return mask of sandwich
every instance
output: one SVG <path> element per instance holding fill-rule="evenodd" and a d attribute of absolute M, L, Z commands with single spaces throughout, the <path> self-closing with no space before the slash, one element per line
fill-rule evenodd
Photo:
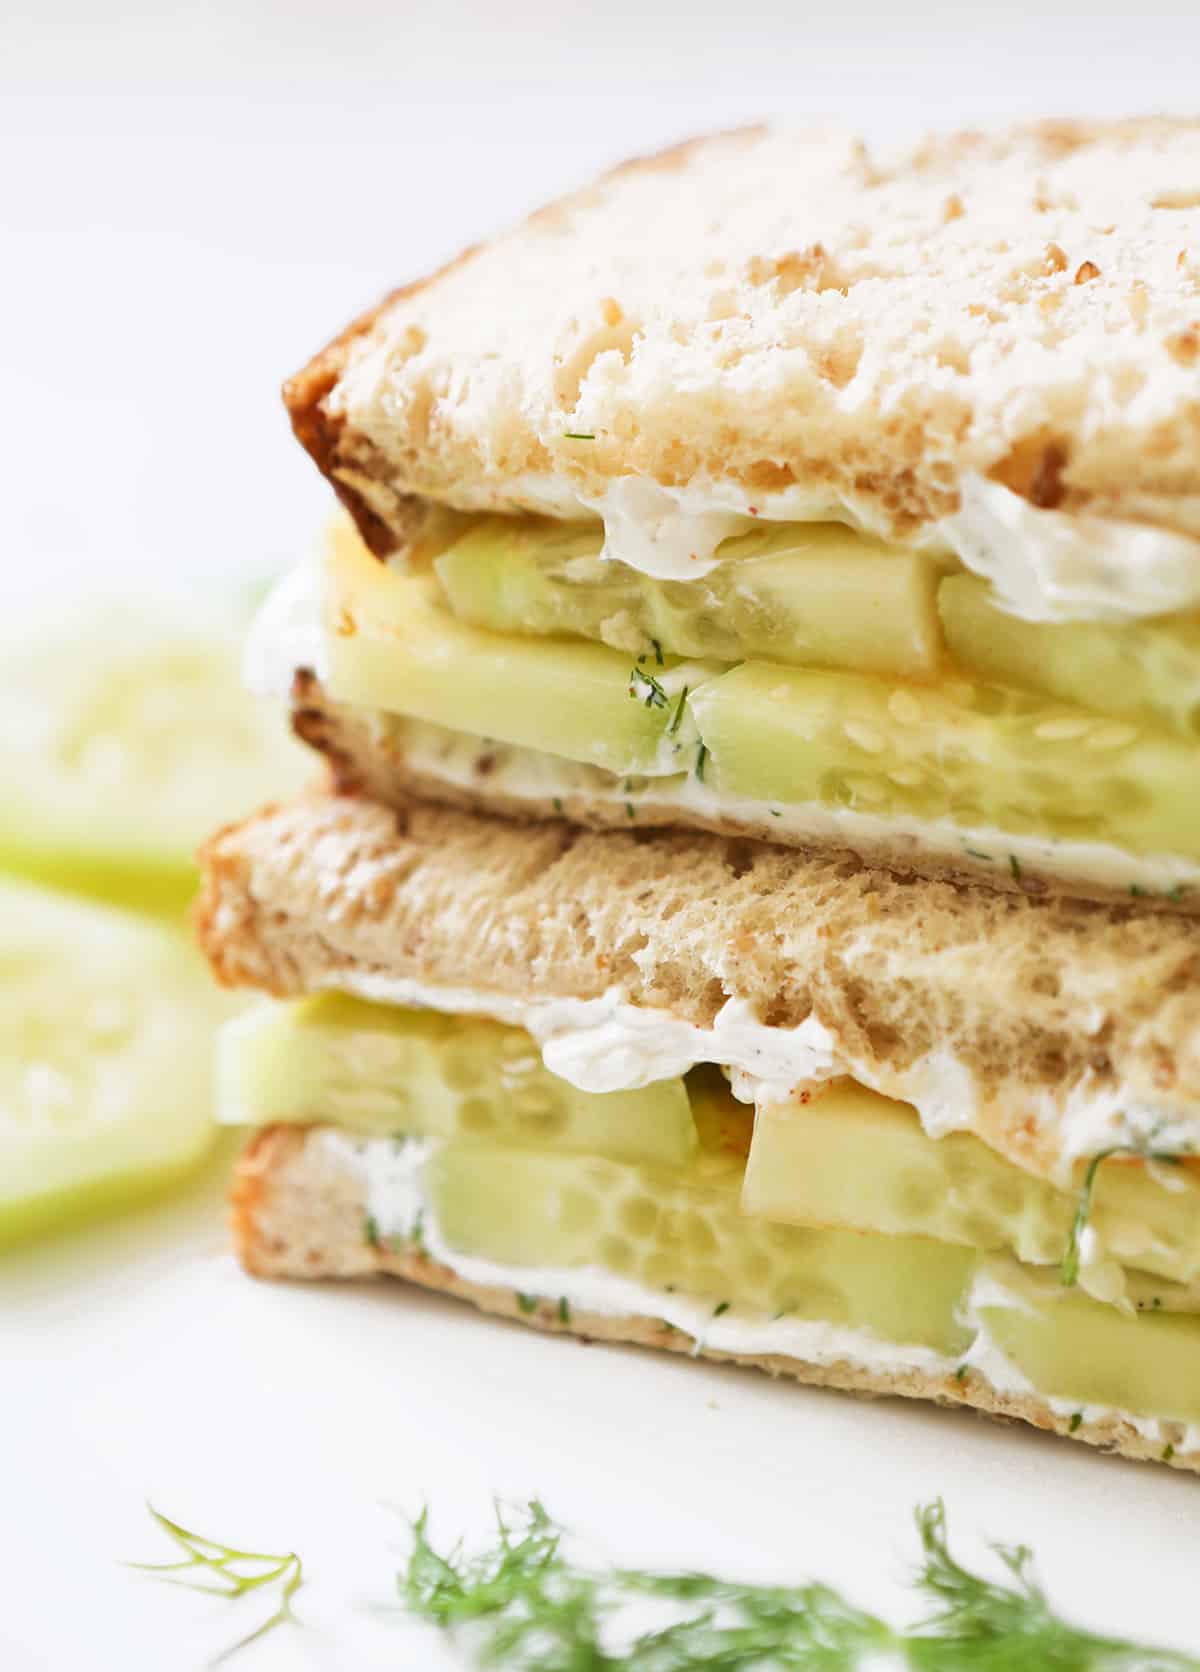
<path fill-rule="evenodd" d="M 841 137 L 741 131 L 630 164 L 383 303 L 338 337 L 284 388 L 294 429 L 343 504 L 318 561 L 301 565 L 265 604 L 247 650 L 251 681 L 287 702 L 294 731 L 328 762 L 328 787 L 220 831 L 205 848 L 197 930 L 219 980 L 269 996 L 225 1030 L 219 1068 L 221 1118 L 254 1129 L 233 1184 L 235 1246 L 247 1270 L 264 1277 L 398 1276 L 546 1329 L 750 1363 L 804 1381 L 972 1406 L 1126 1453 L 1200 1470 L 1200 390 L 1200 125 L 1149 120 L 942 138 L 888 161 Z"/>
<path fill-rule="evenodd" d="M 399 1276 L 545 1328 L 748 1362 L 810 1382 L 973 1405 L 1124 1451 L 1200 1469 L 1200 1170 L 1188 1159 L 1200 1134 L 1200 926 L 1190 917 L 895 877 L 844 860 L 706 832 L 581 831 L 562 821 L 530 825 L 416 801 L 401 811 L 358 798 L 323 796 L 268 810 L 210 842 L 196 922 L 220 981 L 275 996 L 226 1026 L 217 1070 L 222 1118 L 255 1130 L 233 1184 L 235 1245 L 248 1271 L 273 1278 Z"/>
<path fill-rule="evenodd" d="M 395 803 L 416 792 L 529 819 L 711 828 L 926 874 L 1200 910 L 1200 126 L 1132 121 L 937 140 L 890 165 L 843 138 L 744 132 L 703 141 L 624 168 L 384 302 L 321 352 L 285 389 L 294 429 L 351 513 L 362 538 L 335 541 L 317 583 L 303 575 L 268 623 L 264 669 L 287 671 L 278 622 L 310 596 L 295 723 L 333 761 L 340 785 Z"/>

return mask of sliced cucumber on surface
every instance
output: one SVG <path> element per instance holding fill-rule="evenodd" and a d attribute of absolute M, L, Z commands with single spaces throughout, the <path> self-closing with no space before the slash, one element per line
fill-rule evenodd
<path fill-rule="evenodd" d="M 1067 1251 L 1079 1195 L 1065 1192 L 1015 1166 L 968 1132 L 930 1139 L 912 1108 L 842 1079 L 810 1094 L 806 1101 L 765 1105 L 756 1116 L 742 1200 L 747 1212 L 786 1223 L 841 1226 L 900 1235 L 924 1235 L 985 1250 L 1007 1250 L 1029 1263 L 1058 1266 Z M 1200 1178 L 1192 1167 L 1154 1168 L 1112 1157 L 1096 1172 L 1087 1220 L 1103 1256 L 1185 1284 L 1200 1276 Z"/>
<path fill-rule="evenodd" d="M 654 657 L 631 677 L 632 658 L 599 645 L 496 634 L 462 622 L 439 604 L 439 585 L 432 576 L 397 574 L 362 549 L 343 544 L 330 554 L 326 605 L 327 689 L 335 700 L 408 715 L 482 737 L 582 760 L 616 773 L 673 774 L 687 769 L 695 750 L 695 734 L 683 701 L 685 687 L 693 689 L 715 670 L 700 664 L 659 664 Z"/>
<path fill-rule="evenodd" d="M 963 666 L 981 678 L 1015 685 L 1107 714 L 1131 718 L 1171 730 L 1191 739 L 1200 738 L 1200 616 L 1182 616 L 1125 623 L 1101 622 L 1039 623 L 1013 617 L 996 606 L 990 586 L 978 577 L 958 574 L 942 581 L 937 602 L 951 652 Z"/>
<path fill-rule="evenodd" d="M 183 605 L 157 604 L 140 610 L 126 602 L 98 605 L 95 612 L 0 645 L 0 745 L 9 789 L 0 801 L 0 865 L 61 885 L 144 906 L 180 906 L 195 888 L 195 847 L 221 823 L 254 809 L 265 798 L 291 793 L 314 775 L 310 757 L 291 740 L 277 707 L 260 704 L 241 688 L 239 618 L 196 622 Z"/>
<path fill-rule="evenodd" d="M 646 1286 L 754 1313 L 805 1319 L 870 1331 L 883 1339 L 925 1345 L 951 1355 L 964 1349 L 971 1335 L 956 1316 L 977 1262 L 971 1251 L 924 1239 L 874 1236 L 843 1230 L 806 1230 L 747 1217 L 739 1206 L 743 1164 L 737 1156 L 703 1154 L 687 1168 L 637 1166 L 597 1157 L 572 1157 L 455 1141 L 436 1151 L 426 1164 L 426 1183 L 441 1235 L 452 1250 L 507 1266 L 537 1268 L 596 1268 Z"/>
<path fill-rule="evenodd" d="M 536 1043 L 524 1030 L 485 1019 L 377 1004 L 332 992 L 291 1002 L 267 1004 L 230 1022 L 222 1032 L 218 1061 L 218 1118 L 233 1124 L 330 1123 L 361 1134 L 479 1138 L 636 1160 L 682 1164 L 697 1150 L 696 1131 L 683 1081 L 674 1078 L 637 1090 L 593 1095 L 576 1089 L 544 1068 Z"/>
<path fill-rule="evenodd" d="M 732 661 L 755 655 L 776 661 L 929 678 L 939 665 L 942 638 L 936 608 L 937 566 L 922 554 L 898 550 L 834 524 L 766 525 L 721 547 L 722 564 L 703 578 L 685 582 L 663 581 L 599 557 L 604 537 L 598 529 L 535 519 L 486 518 L 437 558 L 434 566 L 452 610 L 460 619 L 497 632 L 540 635 L 577 634 L 635 655 L 658 643 L 665 654 Z"/>
<path fill-rule="evenodd" d="M 219 993 L 184 934 L 134 915 L 74 900 L 34 886 L 0 881 L 0 1244 L 153 1190 L 179 1177 L 205 1153 L 216 1132 L 211 1116 L 213 1030 L 231 1011 L 233 1001 Z"/>
<path fill-rule="evenodd" d="M 732 670 L 696 690 L 688 700 L 711 758 L 705 780 L 731 795 L 781 803 L 815 802 L 874 815 L 923 820 L 947 819 L 968 829 L 985 827 L 1041 838 L 1107 842 L 1138 852 L 1200 859 L 1200 780 L 1194 748 L 1142 726 L 1069 708 L 1014 689 L 952 680 L 933 688 L 898 685 L 865 676 L 751 663 Z M 1000 852 L 980 856 L 1006 863 Z"/>
<path fill-rule="evenodd" d="M 1013 1262 L 1001 1261 L 984 1269 L 995 1281 L 985 1281 L 979 1314 L 994 1342 L 1041 1393 L 1159 1418 L 1200 1421 L 1200 1317 L 1141 1313 L 1129 1316 L 1020 1269 Z"/>

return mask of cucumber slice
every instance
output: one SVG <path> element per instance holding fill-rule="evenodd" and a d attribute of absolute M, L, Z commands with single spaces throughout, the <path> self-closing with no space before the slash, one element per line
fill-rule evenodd
<path fill-rule="evenodd" d="M 195 847 L 219 824 L 249 811 L 267 797 L 290 794 L 314 774 L 311 759 L 289 736 L 277 710 L 259 704 L 241 688 L 239 622 L 233 615 L 198 623 L 183 607 L 162 603 L 136 610 L 127 604 L 107 604 L 0 647 L 0 742 L 9 790 L 0 801 L 0 865 L 59 885 L 153 908 L 181 908 L 195 888 Z"/>
<path fill-rule="evenodd" d="M 757 1113 L 744 1185 L 744 1210 L 783 1223 L 839 1226 L 900 1235 L 924 1235 L 985 1250 L 1004 1250 L 1031 1264 L 1059 1266 L 1068 1247 L 1079 1198 L 1013 1165 L 971 1134 L 957 1133 L 935 1140 L 926 1135 L 913 1108 L 842 1079 L 810 1094 L 806 1101 L 766 1105 Z M 1100 1273 L 1099 1263 L 1120 1262 L 1186 1284 L 1200 1277 L 1200 1178 L 1190 1165 L 1161 1169 L 1112 1158 L 1096 1172 L 1088 1217 L 1097 1252 L 1079 1274 L 1086 1287 L 1090 1268 L 1105 1292 L 1114 1273 Z"/>
<path fill-rule="evenodd" d="M 980 1288 L 983 1299 L 976 1309 L 994 1342 L 1041 1393 L 1089 1404 L 1100 1404 L 1137 1415 L 1200 1422 L 1200 1317 L 1140 1313 L 1130 1316 L 1021 1270 L 1012 1262 L 998 1262 L 984 1268 Z"/>
<path fill-rule="evenodd" d="M 896 686 L 860 675 L 799 670 L 759 662 L 737 668 L 695 690 L 689 702 L 711 758 L 706 779 L 727 794 L 780 803 L 816 802 L 880 816 L 921 820 L 948 819 L 968 829 L 990 828 L 1047 839 L 1095 840 L 1137 852 L 1200 859 L 1200 772 L 1195 749 L 1132 724 L 1069 709 L 1009 688 L 953 681 L 931 688 Z M 1005 864 L 1004 852 L 979 855 Z"/>
<path fill-rule="evenodd" d="M 691 1297 L 753 1313 L 815 1320 L 869 1331 L 885 1340 L 926 1345 L 949 1355 L 961 1352 L 971 1336 L 956 1316 L 977 1262 L 970 1251 L 918 1238 L 883 1238 L 842 1230 L 803 1230 L 747 1218 L 740 1209 L 742 1163 L 738 1157 L 703 1154 L 687 1168 L 670 1168 L 454 1142 L 437 1151 L 426 1164 L 425 1180 L 441 1235 L 452 1250 L 504 1265 L 537 1269 L 587 1267 L 606 1271 L 659 1291 L 672 1288 Z"/>
<path fill-rule="evenodd" d="M 327 690 L 338 701 L 408 715 L 472 734 L 591 763 L 618 774 L 674 774 L 686 769 L 695 754 L 696 735 L 683 702 L 685 687 L 693 689 L 715 670 L 702 664 L 649 665 L 631 675 L 631 658 L 599 646 L 498 635 L 464 624 L 438 605 L 439 583 L 431 576 L 397 574 L 356 546 L 342 545 L 330 552 L 326 606 Z"/>
<path fill-rule="evenodd" d="M 599 1094 L 582 1093 L 544 1068 L 536 1044 L 524 1030 L 484 1019 L 372 1003 L 330 992 L 288 1003 L 271 1003 L 231 1021 L 222 1032 L 218 1057 L 218 1119 L 238 1125 L 326 1122 L 364 1135 L 419 1134 L 434 1137 L 483 1138 L 628 1159 L 683 1164 L 696 1152 L 696 1131 L 682 1079 L 665 1080 L 639 1090 Z"/>
<path fill-rule="evenodd" d="M 989 584 L 975 576 L 957 575 L 943 580 L 937 601 L 951 652 L 974 675 L 1035 691 L 1106 714 L 1130 718 L 1173 731 L 1192 740 L 1200 736 L 1200 617 L 1182 616 L 1125 623 L 1038 623 L 1012 617 L 997 607 Z"/>
<path fill-rule="evenodd" d="M 140 917 L 58 895 L 33 886 L 0 881 L 0 1198 L 0 1244 L 147 1193 L 181 1176 L 207 1151 L 216 1132 L 210 1112 L 213 1029 L 233 1003 L 216 990 L 188 940 L 173 930 Z"/>
<path fill-rule="evenodd" d="M 766 526 L 722 545 L 723 564 L 703 578 L 684 582 L 663 581 L 599 557 L 604 538 L 598 530 L 537 519 L 486 518 L 439 557 L 434 566 L 454 615 L 476 626 L 510 634 L 577 634 L 635 655 L 658 643 L 667 654 L 735 661 L 755 654 L 776 661 L 913 677 L 932 677 L 938 665 L 942 641 L 936 606 L 938 568 L 926 555 L 898 550 L 834 524 Z"/>

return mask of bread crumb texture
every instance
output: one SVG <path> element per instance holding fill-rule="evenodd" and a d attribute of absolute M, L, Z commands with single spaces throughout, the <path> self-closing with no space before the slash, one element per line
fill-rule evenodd
<path fill-rule="evenodd" d="M 942 136 L 891 159 L 842 134 L 748 130 L 694 141 L 623 166 L 388 300 L 352 326 L 286 386 L 295 427 L 379 551 L 389 549 L 409 524 L 413 496 L 511 511 L 544 507 L 538 483 L 594 499 L 614 479 L 634 473 L 668 486 L 729 482 L 751 498 L 791 490 L 886 537 L 913 539 L 956 506 L 961 477 L 977 471 L 1043 506 L 1121 516 L 1200 533 L 1200 122 L 1153 118 L 1106 123 L 1050 122 L 1000 133 Z"/>
<path fill-rule="evenodd" d="M 1060 1141 L 1059 1115 L 1076 1092 L 1186 1108 L 1200 1102 L 1200 925 L 1196 921 L 1044 896 L 999 893 L 865 869 L 853 861 L 704 833 L 587 831 L 562 823 L 516 825 L 497 817 L 417 803 L 395 810 L 345 797 L 320 797 L 275 808 L 215 836 L 203 854 L 204 882 L 196 917 L 202 943 L 221 981 L 287 996 L 380 973 L 523 1000 L 600 996 L 613 987 L 628 1000 L 706 1027 L 729 996 L 744 1000 L 767 1026 L 794 1027 L 813 1014 L 833 1034 L 840 1058 L 878 1090 L 911 1102 L 931 1059 L 952 1059 L 963 1088 L 963 1120 L 998 1149 L 1037 1171 L 1051 1170 Z"/>
<path fill-rule="evenodd" d="M 572 1308 L 566 1323 L 555 1301 L 540 1301 L 531 1308 L 513 1290 L 472 1283 L 410 1247 L 393 1249 L 369 1243 L 364 1233 L 366 1202 L 361 1175 L 337 1160 L 323 1140 L 323 1129 L 274 1127 L 255 1135 L 237 1167 L 232 1192 L 234 1241 L 244 1269 L 263 1278 L 324 1279 L 392 1276 L 468 1301 L 480 1309 L 537 1329 L 595 1340 L 622 1342 L 754 1367 L 802 1383 L 858 1393 L 924 1399 L 1012 1419 L 1132 1458 L 1164 1461 L 1184 1470 L 1200 1471 L 1200 1451 L 1188 1450 L 1183 1423 L 1162 1422 L 1162 1436 L 1149 1437 L 1115 1413 L 1089 1412 L 1086 1418 L 1055 1410 L 1035 1393 L 1001 1393 L 976 1373 L 963 1376 L 921 1370 L 873 1369 L 848 1359 L 818 1364 L 779 1354 L 732 1354 L 715 1351 L 652 1316 L 613 1316 Z"/>

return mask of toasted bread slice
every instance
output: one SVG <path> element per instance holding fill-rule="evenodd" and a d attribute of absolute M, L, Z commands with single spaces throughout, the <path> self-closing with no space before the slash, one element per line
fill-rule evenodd
<path fill-rule="evenodd" d="M 450 1010 L 475 1007 L 537 1029 L 539 1015 L 560 1000 L 594 1001 L 577 1025 L 587 1031 L 619 1000 L 622 1023 L 713 1030 L 709 1060 L 732 1062 L 718 1016 L 731 998 L 754 1023 L 754 1050 L 798 1052 L 796 1077 L 840 1072 L 917 1107 L 932 1129 L 969 1128 L 1024 1167 L 1058 1177 L 1071 1157 L 1121 1142 L 1126 1122 L 1153 1124 L 1159 1149 L 1200 1139 L 1200 927 L 1196 920 L 900 878 L 833 858 L 699 833 L 585 832 L 559 821 L 530 826 L 417 802 L 395 810 L 348 798 L 313 798 L 275 809 L 216 835 L 202 855 L 206 881 L 196 914 L 200 937 L 220 980 L 283 995 L 334 987 L 409 1003 L 416 982 L 423 1000 Z M 823 1070 L 812 1067 L 812 1040 L 825 1054 Z"/>
<path fill-rule="evenodd" d="M 629 475 L 769 515 L 834 516 L 895 540 L 922 540 L 956 507 L 964 477 L 990 477 L 1038 506 L 1121 517 L 1200 534 L 1200 123 L 1157 118 L 1103 123 L 1050 122 L 1000 133 L 939 137 L 896 159 L 875 156 L 849 135 L 748 130 L 695 141 L 623 166 L 386 300 L 343 332 L 285 387 L 295 431 L 381 554 L 403 537 L 424 498 L 464 507 L 578 516 Z"/>
<path fill-rule="evenodd" d="M 1165 1460 L 1182 1469 L 1200 1472 L 1200 1450 L 1188 1449 L 1186 1425 L 1166 1420 L 1149 1434 L 1116 1413 L 1058 1411 L 1036 1393 L 1004 1391 L 974 1367 L 968 1375 L 909 1368 L 884 1369 L 846 1357 L 820 1363 L 778 1354 L 740 1354 L 716 1350 L 655 1318 L 643 1315 L 616 1316 L 574 1308 L 567 1312 L 552 1299 L 535 1303 L 511 1289 L 473 1283 L 412 1247 L 396 1252 L 363 1237 L 367 1208 L 363 1176 L 338 1161 L 337 1153 L 321 1141 L 324 1128 L 272 1127 L 255 1135 L 235 1172 L 232 1196 L 234 1241 L 239 1258 L 248 1272 L 264 1278 L 345 1279 L 389 1275 L 468 1301 L 483 1310 L 548 1331 L 601 1341 L 627 1343 L 754 1367 L 804 1383 L 859 1393 L 924 1399 L 1024 1422 L 1131 1458 Z"/>

